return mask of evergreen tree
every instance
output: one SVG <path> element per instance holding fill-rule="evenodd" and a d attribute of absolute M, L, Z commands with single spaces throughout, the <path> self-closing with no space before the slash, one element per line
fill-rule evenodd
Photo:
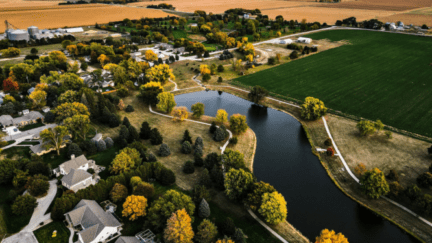
<path fill-rule="evenodd" d="M 186 129 L 183 136 L 182 143 L 185 143 L 183 142 L 188 141 L 191 145 L 192 143 L 192 139 L 188 130 Z"/>
<path fill-rule="evenodd" d="M 233 237 L 233 240 L 237 243 L 246 243 L 246 236 L 240 228 L 236 228 L 235 233 Z"/>
<path fill-rule="evenodd" d="M 209 171 L 206 169 L 205 168 L 201 176 L 200 181 L 199 180 L 200 185 L 202 185 L 208 188 L 210 188 L 212 185 L 212 181 L 210 177 Z"/>
<path fill-rule="evenodd" d="M 228 236 L 233 236 L 235 234 L 236 228 L 236 227 L 233 220 L 229 217 L 228 216 L 222 225 L 221 229 L 222 233 Z"/>
<path fill-rule="evenodd" d="M 201 146 L 196 146 L 194 151 L 194 155 L 198 155 L 202 157 L 203 155 L 203 150 Z"/>
<path fill-rule="evenodd" d="M 211 175 L 210 173 L 211 178 L 214 183 L 216 188 L 220 190 L 224 190 L 225 189 L 224 180 L 224 175 L 222 169 L 215 165 L 211 171 Z"/>
<path fill-rule="evenodd" d="M 107 147 L 106 148 L 106 144 L 105 141 L 101 139 L 101 141 L 100 139 L 97 143 L 97 148 L 99 152 L 105 151 Z"/>
<path fill-rule="evenodd" d="M 171 153 L 169 148 L 167 144 L 163 143 L 160 147 L 159 152 L 159 156 L 164 157 L 166 157 L 170 155 Z"/>
<path fill-rule="evenodd" d="M 213 139 L 217 142 L 220 142 L 224 140 L 225 138 L 225 132 L 220 126 L 219 129 L 218 127 L 214 133 Z"/>
<path fill-rule="evenodd" d="M 126 139 L 120 139 L 118 143 L 120 147 L 120 148 L 124 148 L 127 147 L 128 144 Z"/>
<path fill-rule="evenodd" d="M 123 119 L 122 125 L 126 126 L 128 129 L 131 125 L 129 119 L 125 116 Z"/>
<path fill-rule="evenodd" d="M 71 155 L 75 155 L 75 157 L 81 156 L 83 153 L 81 149 L 76 143 L 73 143 L 69 145 L 68 150 L 68 154 L 67 152 L 68 158 L 71 158 Z"/>
<path fill-rule="evenodd" d="M 120 124 L 119 118 L 116 115 L 112 114 L 109 119 L 109 125 L 111 128 L 118 127 Z"/>
<path fill-rule="evenodd" d="M 162 144 L 163 140 L 163 138 L 161 134 L 159 132 L 157 128 L 153 128 L 151 131 L 150 136 L 150 141 L 152 145 L 158 145 Z"/>
<path fill-rule="evenodd" d="M 129 133 L 129 135 L 128 142 L 131 143 L 134 141 L 139 141 L 139 137 L 140 137 L 135 127 L 131 125 L 130 125 L 128 129 Z"/>
<path fill-rule="evenodd" d="M 207 218 L 209 217 L 211 213 L 210 208 L 208 204 L 204 198 L 203 198 L 199 206 L 199 210 L 198 213 L 199 217 L 203 218 Z"/>
<path fill-rule="evenodd" d="M 187 174 L 191 174 L 194 173 L 195 170 L 194 165 L 192 161 L 186 161 L 184 166 L 183 168 L 183 172 Z"/>
<path fill-rule="evenodd" d="M 204 162 L 204 161 L 201 155 L 199 154 L 194 154 L 194 165 L 198 167 L 202 167 Z"/>
<path fill-rule="evenodd" d="M 191 144 L 187 141 L 184 141 L 181 148 L 181 152 L 185 154 L 190 154 L 192 152 L 192 148 Z"/>
<path fill-rule="evenodd" d="M 111 148 L 114 144 L 114 141 L 109 137 L 108 136 L 105 140 L 106 146 L 107 148 Z"/>
<path fill-rule="evenodd" d="M 119 140 L 122 140 L 123 139 L 127 141 L 129 140 L 129 130 L 125 125 L 121 125 L 119 133 Z"/>
<path fill-rule="evenodd" d="M 156 162 L 157 160 L 156 156 L 152 153 L 150 152 L 149 152 L 146 157 L 147 157 L 147 162 Z"/>
<path fill-rule="evenodd" d="M 201 137 L 197 137 L 195 141 L 194 147 L 199 146 L 201 146 L 203 148 L 204 147 L 203 144 L 203 139 Z"/>
<path fill-rule="evenodd" d="M 143 122 L 140 130 L 140 138 L 145 140 L 150 138 L 151 129 L 148 123 L 148 122 L 144 121 L 146 122 Z"/>
<path fill-rule="evenodd" d="M 209 130 L 211 134 L 214 134 L 215 130 L 216 132 L 217 127 L 215 122 L 213 121 L 211 124 L 210 129 Z"/>

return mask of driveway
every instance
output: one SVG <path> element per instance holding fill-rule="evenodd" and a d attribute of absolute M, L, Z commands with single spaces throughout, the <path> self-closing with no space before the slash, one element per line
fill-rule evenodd
<path fill-rule="evenodd" d="M 22 132 L 21 133 L 10 136 L 5 136 L 4 140 L 7 141 L 15 140 L 15 143 L 9 145 L 2 148 L 4 150 L 17 145 L 18 144 L 27 139 L 32 139 L 34 135 L 38 135 L 39 133 L 45 129 L 49 128 L 53 128 L 59 125 L 55 124 L 48 124 L 44 126 L 37 128 Z"/>
<path fill-rule="evenodd" d="M 33 232 L 20 232 L 3 240 L 2 243 L 38 243 L 38 242 Z"/>

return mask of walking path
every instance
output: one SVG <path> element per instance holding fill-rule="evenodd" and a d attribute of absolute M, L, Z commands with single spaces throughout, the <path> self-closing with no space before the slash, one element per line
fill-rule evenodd
<path fill-rule="evenodd" d="M 255 220 L 256 220 L 265 228 L 272 234 L 277 238 L 284 243 L 290 243 L 287 241 L 282 237 L 278 234 L 266 224 L 258 217 L 248 208 L 247 209 L 247 210 Z"/>
<path fill-rule="evenodd" d="M 73 243 L 73 239 L 75 231 L 74 233 L 74 230 L 70 227 L 68 227 L 68 228 L 70 232 L 69 243 Z"/>

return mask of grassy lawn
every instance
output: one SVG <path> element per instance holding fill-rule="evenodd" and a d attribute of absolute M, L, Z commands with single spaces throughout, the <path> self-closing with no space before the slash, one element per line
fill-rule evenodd
<path fill-rule="evenodd" d="M 70 232 L 63 223 L 64 222 L 57 222 L 55 221 L 45 226 L 34 231 L 34 235 L 35 235 L 39 243 L 61 243 L 68 242 Z M 54 230 L 58 231 L 57 232 L 57 235 L 54 239 L 52 236 Z"/>
<path fill-rule="evenodd" d="M 26 158 L 30 159 L 30 148 L 28 147 L 14 147 L 3 150 L 0 154 L 0 155 L 2 159 L 6 158 L 13 159 Z"/>
<path fill-rule="evenodd" d="M 206 47 L 207 51 L 216 51 L 217 49 L 221 49 L 222 47 L 221 45 L 212 43 L 203 42 L 202 44 Z"/>
<path fill-rule="evenodd" d="M 59 44 L 52 44 L 39 46 L 31 47 L 20 48 L 21 52 L 21 55 L 27 55 L 31 54 L 31 49 L 34 48 L 38 49 L 38 55 L 45 53 L 47 54 L 52 51 L 56 50 L 60 50 L 62 47 L 61 43 L 57 43 Z"/>
<path fill-rule="evenodd" d="M 379 118 L 387 125 L 432 137 L 432 129 L 429 125 L 432 115 L 430 111 L 430 106 L 432 99 L 428 92 L 432 86 L 430 79 L 432 75 L 431 59 L 429 54 L 432 50 L 432 40 L 427 38 L 397 34 L 351 30 L 333 30 L 315 33 L 308 36 L 314 39 L 329 39 L 333 41 L 348 40 L 351 44 L 329 50 L 257 73 L 235 79 L 243 84 L 251 86 L 260 85 L 272 92 L 301 100 L 308 96 L 312 96 L 323 100 L 328 107 L 350 114 L 374 120 Z"/>
<path fill-rule="evenodd" d="M 56 168 L 61 164 L 70 159 L 67 156 L 67 151 L 66 147 L 61 149 L 60 150 L 60 156 L 59 154 L 58 156 L 56 151 L 51 151 L 50 153 L 42 155 L 42 157 L 45 163 L 50 164 L 52 169 Z"/>
<path fill-rule="evenodd" d="M 183 30 L 174 30 L 173 33 L 173 35 L 175 39 L 182 38 L 187 38 L 187 33 Z"/>
<path fill-rule="evenodd" d="M 40 123 L 33 123 L 35 124 L 30 124 L 25 126 L 21 128 L 18 129 L 21 131 L 25 131 L 33 129 L 44 126 L 46 124 Z"/>
<path fill-rule="evenodd" d="M 18 144 L 19 145 L 37 145 L 41 142 L 35 141 L 24 141 Z"/>
<path fill-rule="evenodd" d="M 102 172 L 98 175 L 103 179 L 107 179 L 110 175 L 109 171 L 109 167 L 112 161 L 113 160 L 120 149 L 118 145 L 114 145 L 114 146 L 108 149 L 103 152 L 98 153 L 94 155 L 88 156 L 87 159 L 91 159 L 95 161 L 97 165 L 104 166 L 107 168 Z"/>

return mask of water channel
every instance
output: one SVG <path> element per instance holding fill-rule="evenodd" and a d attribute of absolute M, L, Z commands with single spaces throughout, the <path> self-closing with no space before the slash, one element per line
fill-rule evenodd
<path fill-rule="evenodd" d="M 254 173 L 258 179 L 271 184 L 284 196 L 287 202 L 288 210 L 287 220 L 310 240 L 314 240 L 321 230 L 326 228 L 341 232 L 347 237 L 350 243 L 375 243 L 396 242 L 401 243 L 418 241 L 391 223 L 359 205 L 344 194 L 336 187 L 329 177 L 316 156 L 311 153 L 311 147 L 300 123 L 289 115 L 279 111 L 259 107 L 244 99 L 225 93 L 220 94 L 216 91 L 198 92 L 175 96 L 177 106 L 186 106 L 190 110 L 192 105 L 197 102 L 205 103 L 205 115 L 215 116 L 218 109 L 225 109 L 229 115 L 239 113 L 247 116 L 247 123 L 257 135 L 257 148 L 253 167 Z"/>

